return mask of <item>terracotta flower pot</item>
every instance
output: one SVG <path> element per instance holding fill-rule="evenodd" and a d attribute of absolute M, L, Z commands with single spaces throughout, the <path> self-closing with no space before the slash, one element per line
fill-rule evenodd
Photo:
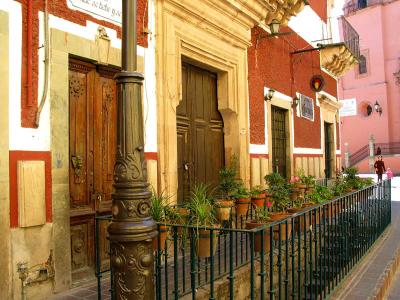
<path fill-rule="evenodd" d="M 264 252 L 266 252 L 270 251 L 270 238 L 269 229 L 264 230 L 264 241 L 262 238 L 262 233 L 263 232 L 259 231 L 255 234 L 254 245 L 254 251 L 257 252 L 261 252 L 262 248 L 262 242 L 264 242 Z M 251 221 L 246 222 L 246 229 L 251 229 L 249 230 L 265 225 L 265 223 L 258 223 L 253 220 L 249 220 Z"/>
<path fill-rule="evenodd" d="M 285 241 L 287 237 L 288 238 L 290 238 L 292 228 L 290 219 L 287 223 L 287 225 L 286 222 L 284 222 L 280 224 L 280 232 L 281 230 L 280 239 L 281 241 Z M 280 212 L 278 213 L 271 213 L 270 218 L 273 222 L 281 220 L 289 216 L 290 215 L 284 212 Z M 275 240 L 279 240 L 279 225 L 275 225 L 273 231 L 274 232 L 273 239 Z M 286 228 L 287 226 L 288 236 L 286 237 Z"/>
<path fill-rule="evenodd" d="M 292 189 L 290 193 L 290 200 L 293 202 L 297 200 L 299 195 L 300 191 L 299 189 Z"/>
<path fill-rule="evenodd" d="M 230 219 L 231 211 L 233 205 L 233 201 L 231 200 L 220 200 L 216 202 L 216 206 L 215 211 L 216 209 L 216 215 L 217 219 L 221 222 L 226 221 Z"/>
<path fill-rule="evenodd" d="M 304 214 L 296 217 L 294 223 L 295 231 L 298 232 L 303 232 L 304 230 L 308 230 L 310 227 L 309 213 Z"/>
<path fill-rule="evenodd" d="M 254 196 L 251 198 L 251 202 L 254 208 L 255 207 L 262 207 L 267 206 L 267 203 L 270 202 L 271 198 L 271 195 L 266 193 L 264 193 L 256 196 Z"/>
<path fill-rule="evenodd" d="M 159 235 L 160 237 L 157 236 L 153 238 L 153 250 L 155 251 L 159 250 L 163 251 L 165 248 L 165 244 L 168 232 L 167 233 L 167 229 L 168 229 L 166 225 L 160 225 L 159 228 Z M 158 242 L 160 239 L 160 247 L 158 246 Z"/>
<path fill-rule="evenodd" d="M 288 209 L 287 208 L 287 212 L 290 214 L 294 214 L 299 212 L 303 209 L 300 208 L 296 208 L 292 207 Z"/>
<path fill-rule="evenodd" d="M 247 215 L 248 210 L 249 208 L 250 200 L 247 198 L 243 198 L 239 199 L 236 199 L 235 206 L 236 214 L 238 219 L 240 219 L 240 217 Z"/>
<path fill-rule="evenodd" d="M 210 249 L 210 235 L 211 231 L 206 229 L 200 229 L 197 231 L 196 252 L 198 257 L 201 258 L 209 257 L 211 256 Z M 214 255 L 217 249 L 218 234 L 218 230 L 214 230 L 213 233 L 213 251 L 212 255 Z"/>

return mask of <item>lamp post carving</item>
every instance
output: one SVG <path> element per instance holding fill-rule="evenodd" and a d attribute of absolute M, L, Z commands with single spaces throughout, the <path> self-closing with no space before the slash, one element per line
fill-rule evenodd
<path fill-rule="evenodd" d="M 150 215 L 150 200 L 151 194 L 148 189 L 147 174 L 144 156 L 144 143 L 141 89 L 144 76 L 137 71 L 137 53 L 136 14 L 137 6 L 136 0 L 122 0 L 122 71 L 116 75 L 118 104 L 117 113 L 117 142 L 116 161 L 114 169 L 114 192 L 112 196 L 112 221 L 108 228 L 110 244 L 111 266 L 113 273 L 113 286 L 116 299 L 129 300 L 154 299 L 154 287 L 153 264 L 154 260 L 152 240 L 157 234 L 156 225 Z"/>

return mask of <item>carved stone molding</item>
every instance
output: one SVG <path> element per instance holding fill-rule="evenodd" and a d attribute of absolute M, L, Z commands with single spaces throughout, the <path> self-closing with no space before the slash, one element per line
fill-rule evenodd
<path fill-rule="evenodd" d="M 344 43 L 337 43 L 339 44 L 334 44 L 326 46 L 320 50 L 320 56 L 321 66 L 331 74 L 336 77 L 340 77 L 350 70 L 354 65 L 358 63 L 358 61 L 356 57 Z"/>

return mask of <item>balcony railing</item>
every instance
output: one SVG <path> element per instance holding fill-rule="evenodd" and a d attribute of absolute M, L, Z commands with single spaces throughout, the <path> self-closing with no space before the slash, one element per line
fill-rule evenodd
<path fill-rule="evenodd" d="M 167 231 L 169 236 L 163 243 L 159 234 L 155 258 L 155 279 L 156 299 L 178 299 L 182 297 L 194 299 L 218 299 L 222 298 L 251 299 L 325 299 L 339 284 L 375 242 L 391 221 L 391 181 L 386 181 L 337 198 L 294 214 L 281 221 L 272 223 L 250 230 L 243 225 L 252 218 L 252 207 L 245 217 L 232 221 L 230 228 L 198 228 L 186 225 L 167 225 L 166 230 L 162 223 L 158 225 L 159 232 Z M 201 229 L 210 229 L 207 247 L 200 249 L 198 245 L 198 238 L 203 236 Z M 98 259 L 99 299 L 102 299 L 100 264 Z M 96 218 L 96 223 L 107 221 L 107 217 Z"/>
<path fill-rule="evenodd" d="M 340 22 L 342 27 L 343 41 L 344 43 L 352 53 L 355 57 L 357 60 L 360 56 L 359 35 L 355 29 L 352 26 L 346 19 L 344 16 L 340 17 Z"/>
<path fill-rule="evenodd" d="M 376 5 L 381 4 L 387 3 L 393 0 L 353 0 L 346 3 L 347 4 L 343 7 L 344 13 L 344 15 L 347 16 L 359 10 Z"/>

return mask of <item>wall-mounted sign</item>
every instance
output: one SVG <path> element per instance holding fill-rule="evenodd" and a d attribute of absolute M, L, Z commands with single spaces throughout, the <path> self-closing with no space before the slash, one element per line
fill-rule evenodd
<path fill-rule="evenodd" d="M 341 109 L 339 111 L 339 115 L 342 117 L 350 116 L 354 116 L 357 115 L 357 102 L 355 98 L 351 99 L 339 100 L 342 105 Z"/>
<path fill-rule="evenodd" d="M 117 23 L 122 23 L 122 1 L 110 0 L 67 0 L 68 7 L 88 13 L 101 18 L 107 20 Z"/>
<path fill-rule="evenodd" d="M 303 117 L 312 121 L 314 120 L 314 103 L 312 98 L 300 94 L 300 111 L 301 117 Z"/>
<path fill-rule="evenodd" d="M 311 88 L 314 92 L 318 92 L 322 91 L 323 88 L 325 84 L 324 78 L 320 75 L 315 75 L 311 78 L 310 83 Z"/>

